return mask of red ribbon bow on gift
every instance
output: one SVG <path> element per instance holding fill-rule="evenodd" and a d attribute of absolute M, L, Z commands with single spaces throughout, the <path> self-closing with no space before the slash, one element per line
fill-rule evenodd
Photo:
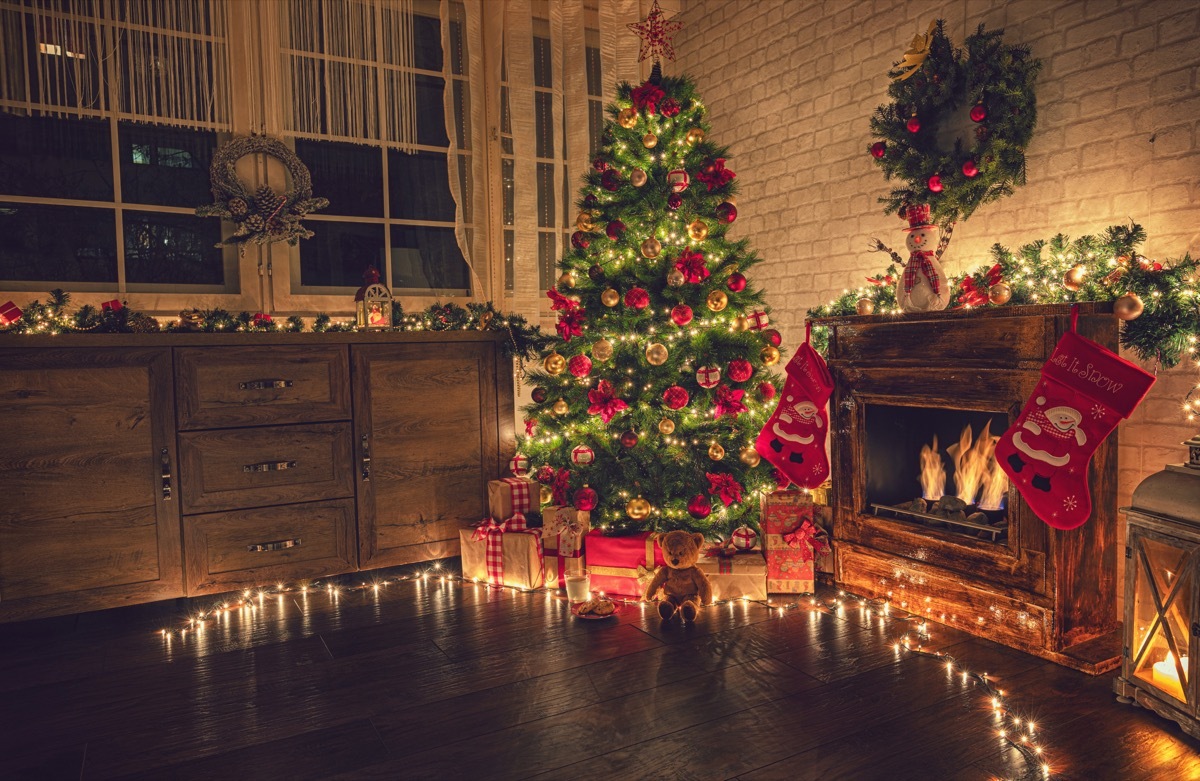
<path fill-rule="evenodd" d="M 506 521 L 499 523 L 489 517 L 482 519 L 475 527 L 475 531 L 471 538 L 475 541 L 485 540 L 490 534 L 528 530 L 527 520 L 524 514 L 516 513 Z"/>
<path fill-rule="evenodd" d="M 791 547 L 801 549 L 801 559 L 806 562 L 813 560 L 816 556 L 824 554 L 828 548 L 826 540 L 827 534 L 824 530 L 816 526 L 810 520 L 805 520 L 792 531 L 784 535 L 784 541 Z"/>
<path fill-rule="evenodd" d="M 614 396 L 611 384 L 608 380 L 601 380 L 596 387 L 588 392 L 588 399 L 590 403 L 588 410 L 589 414 L 600 415 L 604 423 L 608 424 L 617 413 L 628 408 L 628 403 Z"/>

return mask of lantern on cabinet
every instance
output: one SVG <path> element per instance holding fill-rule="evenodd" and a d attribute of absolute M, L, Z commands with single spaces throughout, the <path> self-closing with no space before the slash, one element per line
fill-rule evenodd
<path fill-rule="evenodd" d="M 1125 607 L 1122 673 L 1113 685 L 1119 701 L 1141 705 L 1179 723 L 1186 733 L 1200 739 L 1200 687 L 1195 677 L 1200 666 L 1200 470 L 1200 435 L 1188 441 L 1189 463 L 1169 466 L 1143 481 L 1134 492 L 1132 505 L 1127 511 Z"/>
<path fill-rule="evenodd" d="M 392 295 L 386 286 L 381 282 L 378 270 L 373 266 L 369 266 L 363 275 L 364 283 L 355 294 L 356 314 L 356 325 L 359 330 L 375 330 L 390 329 L 392 325 Z"/>

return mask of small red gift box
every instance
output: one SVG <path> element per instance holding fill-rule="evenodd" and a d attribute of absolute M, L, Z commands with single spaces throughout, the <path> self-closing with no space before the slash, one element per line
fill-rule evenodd
<path fill-rule="evenodd" d="M 762 527 L 764 535 L 764 549 L 767 565 L 767 589 L 770 593 L 793 594 L 811 593 L 814 589 L 815 558 L 827 548 L 822 530 L 814 524 L 812 496 L 808 492 L 780 490 L 765 496 L 762 503 Z"/>
<path fill-rule="evenodd" d="M 616 537 L 605 536 L 600 530 L 593 530 L 585 536 L 586 565 L 590 575 L 590 586 L 593 591 L 602 591 L 609 595 L 614 595 L 640 598 L 653 576 L 657 567 L 666 565 L 655 532 L 644 532 L 630 536 Z"/>
<path fill-rule="evenodd" d="M 20 319 L 22 312 L 13 301 L 9 301 L 0 306 L 0 326 L 10 325 Z"/>

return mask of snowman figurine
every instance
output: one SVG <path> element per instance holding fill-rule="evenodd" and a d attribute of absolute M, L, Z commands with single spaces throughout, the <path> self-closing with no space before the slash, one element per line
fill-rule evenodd
<path fill-rule="evenodd" d="M 929 223 L 930 209 L 928 205 L 908 206 L 904 213 L 910 227 L 904 230 L 907 234 L 906 243 L 910 256 L 897 283 L 896 297 L 898 305 L 905 312 L 939 311 L 946 308 L 950 299 L 949 286 L 940 262 L 941 250 L 938 246 L 938 226 Z"/>

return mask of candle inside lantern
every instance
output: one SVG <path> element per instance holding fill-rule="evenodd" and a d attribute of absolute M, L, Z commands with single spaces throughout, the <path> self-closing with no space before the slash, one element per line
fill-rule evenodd
<path fill-rule="evenodd" d="M 1183 689 L 1180 681 L 1175 658 L 1169 650 L 1165 660 L 1153 664 L 1152 681 L 1155 685 L 1167 693 L 1180 700 L 1185 701 Z M 1188 668 L 1189 657 L 1183 656 L 1180 661 L 1185 672 Z"/>

